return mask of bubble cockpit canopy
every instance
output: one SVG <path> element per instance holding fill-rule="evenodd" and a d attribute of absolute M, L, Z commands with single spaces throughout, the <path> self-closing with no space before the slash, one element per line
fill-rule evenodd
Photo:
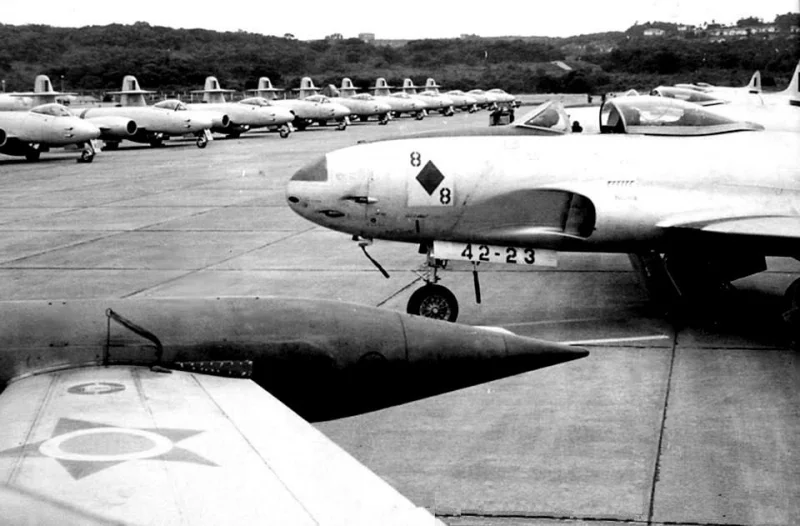
<path fill-rule="evenodd" d="M 686 88 L 665 86 L 660 86 L 652 89 L 650 95 L 654 96 L 658 96 L 686 101 L 705 106 L 723 104 L 726 102 L 707 93 L 696 90 Z"/>
<path fill-rule="evenodd" d="M 357 94 L 350 97 L 351 98 L 357 100 L 363 100 L 370 101 L 375 100 L 374 96 L 373 96 L 369 94 L 363 93 L 361 94 Z"/>
<path fill-rule="evenodd" d="M 536 107 L 529 113 L 521 118 L 520 122 L 516 123 L 516 127 L 522 127 L 545 131 L 560 133 L 570 133 L 570 119 L 565 110 L 563 104 L 557 101 L 548 101 Z"/>
<path fill-rule="evenodd" d="M 178 100 L 174 99 L 168 99 L 155 104 L 154 107 L 175 111 L 187 111 L 188 109 L 186 105 L 182 102 Z"/>
<path fill-rule="evenodd" d="M 331 101 L 328 97 L 321 95 L 312 95 L 307 97 L 303 100 L 325 104 L 326 103 L 330 103 Z"/>
<path fill-rule="evenodd" d="M 621 97 L 607 100 L 600 109 L 600 133 L 617 133 L 674 136 L 690 136 L 711 135 L 741 131 L 751 131 L 764 130 L 763 126 L 751 122 L 737 121 L 714 113 L 699 105 L 672 98 L 641 96 L 637 97 Z"/>
<path fill-rule="evenodd" d="M 73 115 L 66 107 L 60 104 L 56 103 L 49 103 L 47 104 L 43 104 L 35 107 L 30 110 L 33 113 L 57 117 L 68 117 Z"/>
<path fill-rule="evenodd" d="M 255 106 L 273 106 L 271 101 L 263 97 L 251 97 L 240 100 L 240 104 L 243 104 Z"/>

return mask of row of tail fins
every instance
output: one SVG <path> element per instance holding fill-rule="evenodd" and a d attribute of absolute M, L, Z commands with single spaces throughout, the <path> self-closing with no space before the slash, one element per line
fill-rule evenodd
<path fill-rule="evenodd" d="M 120 96 L 120 103 L 124 106 L 147 106 L 145 96 L 155 92 L 141 89 L 135 76 L 128 75 L 123 78 L 122 90 L 108 93 Z M 57 96 L 68 94 L 55 91 L 48 76 L 39 74 L 35 80 L 33 92 L 19 93 L 15 95 L 33 97 L 36 104 L 53 103 Z M 224 95 L 235 91 L 222 88 L 216 77 L 210 76 L 205 79 L 204 90 L 193 90 L 192 93 L 202 93 L 204 102 L 212 103 L 225 102 Z M 273 87 L 269 77 L 260 77 L 256 89 L 248 91 L 265 98 L 272 99 L 277 98 L 277 94 L 286 90 Z M 788 96 L 791 101 L 800 104 L 800 61 L 793 74 L 790 84 L 781 94 Z M 418 88 L 438 92 L 439 87 L 433 78 L 428 78 L 424 87 L 415 86 L 411 79 L 406 78 L 401 89 L 410 94 L 415 94 Z M 316 87 L 310 77 L 302 77 L 300 88 L 295 88 L 301 98 L 319 93 L 321 88 Z M 384 78 L 378 78 L 375 85 L 371 87 L 375 95 L 389 96 L 391 87 Z M 346 96 L 355 94 L 357 90 L 349 78 L 343 78 L 341 88 L 333 88 L 334 92 Z M 761 93 L 762 89 L 760 72 L 756 70 L 746 87 L 750 93 Z"/>

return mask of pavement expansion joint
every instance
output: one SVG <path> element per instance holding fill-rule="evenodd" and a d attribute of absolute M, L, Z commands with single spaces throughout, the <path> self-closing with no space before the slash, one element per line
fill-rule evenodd
<path fill-rule="evenodd" d="M 669 400 L 672 384 L 678 340 L 678 329 L 674 327 L 674 335 L 671 348 L 667 382 L 664 395 L 663 407 L 657 444 L 656 449 L 656 456 L 649 498 L 648 515 L 647 524 L 653 524 L 654 511 L 657 486 L 659 480 L 663 443 L 669 404 Z"/>

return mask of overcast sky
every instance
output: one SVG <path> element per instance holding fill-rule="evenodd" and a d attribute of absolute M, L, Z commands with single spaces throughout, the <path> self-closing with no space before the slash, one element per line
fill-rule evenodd
<path fill-rule="evenodd" d="M 611 0 L 604 2 L 593 0 L 463 0 L 456 2 L 441 0 L 298 0 L 238 0 L 231 2 L 179 2 L 175 0 L 135 0 L 131 2 L 66 2 L 62 0 L 2 0 L 0 23 L 25 24 L 32 23 L 73 27 L 119 23 L 130 24 L 138 21 L 179 28 L 204 28 L 225 31 L 244 31 L 281 36 L 289 32 L 301 39 L 316 39 L 332 33 L 340 33 L 345 37 L 355 37 L 360 32 L 372 32 L 379 38 L 439 38 L 456 37 L 463 33 L 485 36 L 511 35 L 565 36 L 613 30 L 624 30 L 635 22 L 660 21 L 697 24 L 714 19 L 719 23 L 732 23 L 743 17 L 756 16 L 772 22 L 774 15 L 798 11 L 798 0 Z"/>

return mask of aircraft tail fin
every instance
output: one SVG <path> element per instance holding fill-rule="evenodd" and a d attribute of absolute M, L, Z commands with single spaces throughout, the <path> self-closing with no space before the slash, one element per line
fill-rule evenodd
<path fill-rule="evenodd" d="M 298 93 L 299 98 L 303 98 L 314 95 L 319 93 L 320 89 L 315 86 L 312 79 L 309 77 L 303 77 L 301 80 L 301 85 L 298 90 L 299 94 Z"/>
<path fill-rule="evenodd" d="M 432 78 L 428 78 L 426 81 L 425 88 L 426 90 L 431 91 L 435 93 L 439 92 L 440 85 L 436 84 L 436 81 Z"/>
<path fill-rule="evenodd" d="M 283 89 L 275 88 L 273 86 L 270 79 L 267 77 L 260 77 L 258 81 L 258 86 L 256 90 L 247 90 L 253 92 L 256 96 L 263 97 L 267 99 L 273 100 L 278 98 L 277 93 L 284 91 Z"/>
<path fill-rule="evenodd" d="M 344 77 L 342 81 L 340 92 L 343 97 L 349 97 L 357 93 L 357 89 L 353 84 L 350 78 Z"/>
<path fill-rule="evenodd" d="M 794 71 L 789 85 L 783 93 L 787 95 L 790 100 L 790 104 L 800 106 L 800 61 L 799 61 Z"/>
<path fill-rule="evenodd" d="M 761 76 L 760 71 L 755 71 L 750 81 L 747 86 L 748 93 L 755 94 L 760 94 L 762 91 Z"/>
<path fill-rule="evenodd" d="M 34 93 L 50 94 L 58 93 L 53 90 L 51 81 L 47 75 L 39 75 L 35 77 L 34 86 Z"/>
<path fill-rule="evenodd" d="M 135 76 L 127 75 L 123 78 L 122 89 L 119 91 L 107 93 L 114 95 L 120 95 L 120 104 L 123 106 L 146 106 L 147 104 L 144 95 L 155 93 L 152 91 L 142 90 L 139 85 L 138 81 Z"/>
<path fill-rule="evenodd" d="M 410 94 L 416 94 L 417 85 L 416 87 L 413 82 L 411 78 L 406 78 L 403 82 L 402 91 L 403 91 Z"/>
<path fill-rule="evenodd" d="M 59 92 L 53 90 L 51 81 L 47 75 L 39 75 L 35 77 L 34 86 L 34 92 L 28 92 L 14 93 L 10 96 L 17 97 L 31 97 L 33 106 L 57 102 L 57 96 L 68 94 Z"/>
<path fill-rule="evenodd" d="M 392 86 L 388 85 L 387 81 L 382 77 L 376 79 L 375 86 L 372 87 L 374 95 L 383 96 L 388 96 L 391 94 L 390 89 Z"/>
<path fill-rule="evenodd" d="M 226 93 L 231 93 L 236 90 L 222 89 L 217 78 L 213 76 L 209 76 L 205 79 L 204 90 L 193 90 L 192 93 L 202 93 L 203 95 L 202 101 L 206 103 L 222 103 L 226 102 L 224 95 Z"/>

